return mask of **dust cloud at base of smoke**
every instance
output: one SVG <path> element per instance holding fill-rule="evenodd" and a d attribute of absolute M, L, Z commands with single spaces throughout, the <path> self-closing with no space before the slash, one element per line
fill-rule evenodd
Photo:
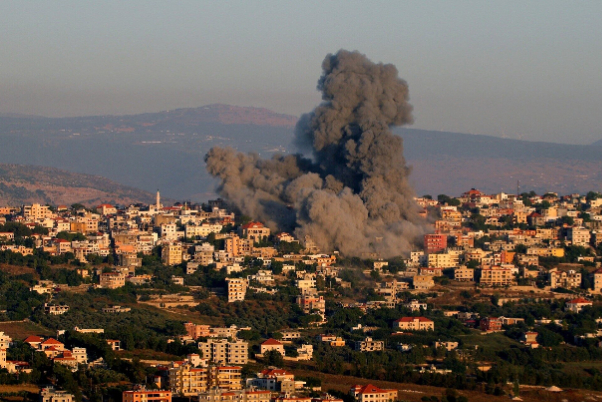
<path fill-rule="evenodd" d="M 230 148 L 213 147 L 205 157 L 209 173 L 221 180 L 217 192 L 241 212 L 263 222 L 273 230 L 292 232 L 302 241 L 307 235 L 324 252 L 336 250 L 347 256 L 359 256 L 374 252 L 385 258 L 408 252 L 428 229 L 426 221 L 418 215 L 418 208 L 413 199 L 414 193 L 408 181 L 409 169 L 404 159 L 402 139 L 391 132 L 390 127 L 413 123 L 408 84 L 398 77 L 398 70 L 391 64 L 374 63 L 360 53 L 341 50 L 335 54 L 327 55 L 322 65 L 323 73 L 318 82 L 323 101 L 316 109 L 300 118 L 295 130 L 295 143 L 302 153 L 262 159 L 257 154 L 241 154 Z"/>

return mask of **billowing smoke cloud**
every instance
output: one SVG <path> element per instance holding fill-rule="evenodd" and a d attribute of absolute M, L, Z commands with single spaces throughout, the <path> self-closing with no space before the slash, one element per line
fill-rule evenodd
<path fill-rule="evenodd" d="M 408 182 L 409 169 L 403 156 L 402 138 L 392 134 L 390 127 L 413 123 L 407 83 L 398 77 L 398 70 L 391 64 L 375 64 L 360 53 L 341 50 L 334 55 L 329 54 L 322 63 L 323 73 L 318 82 L 318 88 L 322 93 L 323 102 L 312 112 L 301 117 L 296 127 L 295 142 L 300 149 L 311 151 L 311 159 L 301 155 L 275 156 L 268 160 L 262 159 L 255 154 L 241 154 L 230 148 L 213 147 L 205 157 L 209 173 L 221 179 L 218 192 L 242 212 L 269 225 L 272 229 L 293 232 L 302 240 L 307 234 L 324 251 L 338 250 L 345 255 L 356 256 L 366 252 L 377 252 L 383 257 L 398 255 L 409 250 L 418 236 L 425 232 L 425 223 L 417 214 L 417 208 L 413 200 L 414 193 Z"/>

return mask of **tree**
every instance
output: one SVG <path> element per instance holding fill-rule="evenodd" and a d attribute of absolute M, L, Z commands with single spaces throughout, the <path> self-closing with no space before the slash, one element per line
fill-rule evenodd
<path fill-rule="evenodd" d="M 281 367 L 283 366 L 284 360 L 282 354 L 276 350 L 272 350 L 265 353 L 264 354 L 264 358 L 267 365 Z"/>

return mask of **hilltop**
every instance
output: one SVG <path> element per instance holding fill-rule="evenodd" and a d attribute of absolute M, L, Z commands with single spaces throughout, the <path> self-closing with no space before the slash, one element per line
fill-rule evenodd
<path fill-rule="evenodd" d="M 74 173 L 54 168 L 11 164 L 0 164 L 0 205 L 18 205 L 32 203 L 48 203 L 54 205 L 80 203 L 87 205 L 94 205 L 101 202 L 109 202 L 119 204 L 126 204 L 140 202 L 149 202 L 153 200 L 153 194 L 119 184 L 104 177 Z"/>
<path fill-rule="evenodd" d="M 200 201 L 213 197 L 214 181 L 206 172 L 203 157 L 212 146 L 229 146 L 243 152 L 255 152 L 265 157 L 275 153 L 296 152 L 292 145 L 295 117 L 272 112 L 266 109 L 219 105 L 208 105 L 201 107 L 125 116 L 96 116 L 60 118 L 0 116 L 0 162 L 45 165 L 76 172 L 103 176 L 120 183 L 152 192 L 159 188 L 167 197 Z M 553 191 L 562 193 L 583 192 L 602 187 L 602 154 L 597 146 L 524 141 L 482 135 L 400 128 L 393 131 L 404 139 L 404 155 L 413 169 L 410 180 L 418 194 L 451 194 L 475 186 L 487 192 L 515 192 L 518 180 L 522 190 L 542 192 Z"/>

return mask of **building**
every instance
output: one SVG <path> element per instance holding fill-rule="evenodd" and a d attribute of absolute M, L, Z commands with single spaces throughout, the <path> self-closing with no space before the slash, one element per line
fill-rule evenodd
<path fill-rule="evenodd" d="M 226 238 L 224 248 L 226 253 L 234 257 L 239 256 L 243 256 L 252 254 L 253 248 L 253 241 L 248 239 L 242 239 L 237 235 L 234 234 Z"/>
<path fill-rule="evenodd" d="M 554 268 L 549 271 L 549 276 L 550 284 L 552 289 L 560 288 L 573 289 L 581 287 L 582 279 L 582 274 L 570 269 L 568 272 L 557 270 L 559 269 Z"/>
<path fill-rule="evenodd" d="M 522 334 L 521 338 L 521 342 L 527 346 L 532 348 L 536 348 L 540 346 L 539 345 L 537 341 L 537 338 L 539 334 L 536 332 L 529 331 Z"/>
<path fill-rule="evenodd" d="M 281 355 L 285 356 L 284 346 L 282 343 L 272 338 L 271 338 L 263 342 L 260 346 L 260 353 L 263 355 L 268 352 L 273 350 L 278 351 Z"/>
<path fill-rule="evenodd" d="M 295 385 L 295 378 L 294 374 L 283 369 L 272 368 L 268 369 L 265 369 L 255 375 L 257 377 L 247 379 L 247 386 L 251 386 L 256 387 L 270 391 L 289 392 L 294 392 L 296 388 Z"/>
<path fill-rule="evenodd" d="M 582 227 L 572 227 L 568 229 L 567 235 L 567 239 L 571 241 L 572 245 L 585 247 L 589 246 L 591 238 L 590 230 L 586 228 Z"/>
<path fill-rule="evenodd" d="M 258 243 L 265 239 L 267 239 L 270 235 L 270 229 L 266 227 L 260 222 L 251 222 L 241 226 L 241 236 L 245 239 L 251 240 L 255 243 Z"/>
<path fill-rule="evenodd" d="M 602 268 L 599 268 L 592 273 L 593 290 L 596 292 L 601 292 L 602 290 Z"/>
<path fill-rule="evenodd" d="M 214 388 L 206 392 L 199 393 L 198 398 L 198 402 L 270 402 L 271 396 L 271 392 L 267 390 L 261 390 L 251 389 L 231 391 L 225 391 L 218 388 Z"/>
<path fill-rule="evenodd" d="M 403 317 L 393 322 L 393 329 L 403 330 L 420 331 L 425 331 L 434 330 L 434 321 L 431 320 L 425 317 Z"/>
<path fill-rule="evenodd" d="M 429 275 L 417 275 L 412 278 L 412 282 L 414 289 L 422 290 L 426 290 L 430 289 L 435 286 L 435 283 L 433 279 L 433 276 Z"/>
<path fill-rule="evenodd" d="M 481 330 L 487 332 L 498 331 L 502 330 L 503 322 L 503 320 L 499 318 L 495 317 L 487 317 L 480 320 L 479 325 Z"/>
<path fill-rule="evenodd" d="M 241 373 L 242 367 L 238 366 L 223 366 L 221 367 L 216 367 L 212 368 L 211 373 L 212 386 L 217 387 L 221 389 L 234 390 L 242 390 L 242 375 Z"/>
<path fill-rule="evenodd" d="M 183 260 L 183 248 L 182 243 L 174 242 L 163 246 L 161 250 L 161 257 L 164 264 L 172 266 L 181 264 Z"/>
<path fill-rule="evenodd" d="M 111 307 L 106 307 L 102 309 L 103 313 L 119 313 L 130 312 L 131 310 L 132 309 L 128 307 L 124 307 L 116 305 Z"/>
<path fill-rule="evenodd" d="M 426 302 L 422 303 L 415 299 L 414 299 L 409 302 L 404 304 L 404 308 L 405 307 L 414 312 L 415 311 L 420 311 L 420 309 L 422 309 L 426 311 L 428 307 Z"/>
<path fill-rule="evenodd" d="M 424 236 L 424 249 L 426 254 L 431 254 L 440 252 L 444 251 L 447 247 L 447 234 L 428 234 Z"/>
<path fill-rule="evenodd" d="M 108 289 L 116 289 L 125 286 L 125 280 L 126 278 L 124 274 L 120 272 L 104 272 L 106 273 L 101 273 L 100 278 L 100 287 Z"/>
<path fill-rule="evenodd" d="M 121 350 L 121 347 L 120 340 L 116 340 L 108 339 L 106 341 L 107 343 L 113 351 L 117 351 Z"/>
<path fill-rule="evenodd" d="M 211 336 L 211 329 L 210 325 L 204 325 L 196 324 L 189 322 L 183 324 L 184 325 L 187 335 L 191 338 L 196 340 L 200 337 L 207 337 Z"/>
<path fill-rule="evenodd" d="M 364 340 L 355 342 L 355 350 L 358 351 L 365 352 L 380 351 L 384 350 L 384 341 L 374 341 L 371 337 L 366 337 Z"/>
<path fill-rule="evenodd" d="M 41 389 L 39 401 L 42 402 L 74 402 L 74 395 L 70 394 L 65 391 L 58 391 L 51 387 L 46 387 Z"/>
<path fill-rule="evenodd" d="M 305 314 L 309 314 L 315 311 L 319 312 L 323 314 L 325 313 L 325 300 L 323 296 L 319 296 L 314 294 L 304 294 L 300 296 L 297 296 L 296 301 L 297 305 L 302 309 Z"/>
<path fill-rule="evenodd" d="M 207 391 L 209 387 L 209 368 L 195 368 L 189 364 L 184 364 L 177 367 L 173 367 L 168 370 L 170 390 L 175 394 L 186 396 L 190 396 L 197 395 L 198 393 Z"/>
<path fill-rule="evenodd" d="M 360 385 L 356 385 L 351 388 L 349 394 L 355 398 L 357 402 L 392 402 L 397 399 L 398 391 L 390 389 L 381 389 L 375 386 L 369 384 L 364 386 Z"/>
<path fill-rule="evenodd" d="M 136 390 L 124 391 L 122 394 L 122 402 L 172 402 L 172 392 L 163 390 L 148 390 L 142 389 L 140 390 Z"/>
<path fill-rule="evenodd" d="M 54 215 L 53 214 L 48 205 L 33 204 L 31 205 L 25 205 L 23 208 L 23 216 L 28 220 L 34 221 L 39 220 L 50 218 Z"/>
<path fill-rule="evenodd" d="M 474 269 L 468 268 L 466 266 L 462 266 L 457 268 L 454 270 L 454 279 L 457 281 L 470 282 L 474 281 Z"/>
<path fill-rule="evenodd" d="M 437 268 L 452 268 L 457 267 L 459 262 L 459 258 L 457 254 L 453 253 L 438 253 L 436 254 L 428 254 L 427 259 L 428 267 Z"/>
<path fill-rule="evenodd" d="M 566 303 L 565 310 L 571 312 L 578 313 L 585 307 L 589 307 L 593 306 L 593 303 L 583 298 L 577 298 L 572 300 L 571 300 Z"/>
<path fill-rule="evenodd" d="M 202 392 L 205 392 L 212 388 L 216 387 L 225 390 L 242 390 L 241 375 L 242 366 L 224 366 L 220 367 L 214 366 L 211 367 L 195 368 L 189 362 L 169 369 L 169 387 L 173 394 L 185 396 L 195 396 Z"/>
<path fill-rule="evenodd" d="M 514 276 L 511 268 L 505 268 L 498 266 L 494 266 L 490 267 L 481 269 L 481 275 L 479 283 L 486 286 L 499 286 L 510 285 L 514 283 Z"/>
<path fill-rule="evenodd" d="M 244 301 L 248 285 L 247 279 L 241 278 L 226 278 L 227 286 L 228 302 Z"/>
<path fill-rule="evenodd" d="M 205 342 L 199 342 L 198 347 L 202 352 L 203 357 L 214 363 L 222 364 L 243 365 L 248 362 L 248 342 L 240 340 L 234 341 L 229 341 L 226 339 L 209 339 Z"/>
<path fill-rule="evenodd" d="M 460 343 L 456 342 L 449 341 L 445 342 L 438 341 L 434 343 L 435 348 L 439 348 L 442 347 L 446 349 L 447 351 L 451 351 L 457 349 Z"/>
<path fill-rule="evenodd" d="M 51 305 L 45 302 L 44 306 L 44 310 L 46 314 L 55 315 L 61 315 L 69 311 L 69 306 L 65 305 Z"/>

